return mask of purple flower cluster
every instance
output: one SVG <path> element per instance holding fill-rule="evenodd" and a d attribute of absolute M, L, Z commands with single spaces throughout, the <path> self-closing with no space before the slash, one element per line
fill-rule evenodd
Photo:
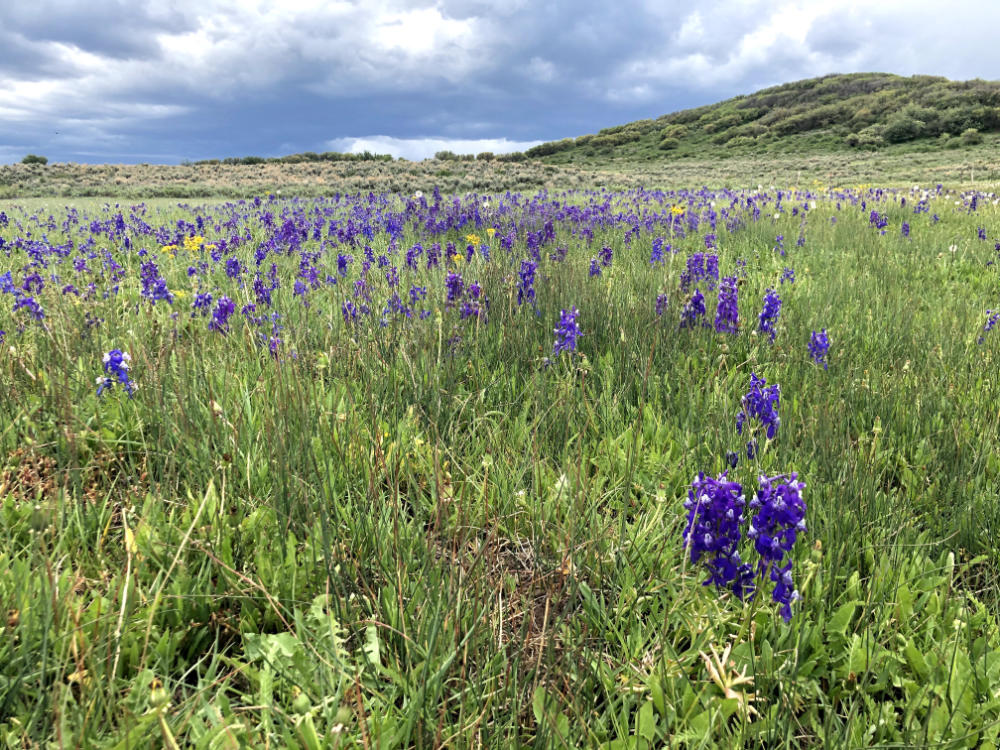
<path fill-rule="evenodd" d="M 736 415 L 736 426 L 738 434 L 742 435 L 744 427 L 749 421 L 757 422 L 764 430 L 768 440 L 774 439 L 780 423 L 778 412 L 780 404 L 780 387 L 776 384 L 766 387 L 766 379 L 758 378 L 755 374 L 751 374 L 750 388 L 741 400 L 742 409 Z M 747 446 L 748 459 L 753 459 L 756 454 L 756 442 L 752 437 Z"/>
<path fill-rule="evenodd" d="M 681 273 L 680 280 L 681 288 L 686 291 L 692 286 L 702 281 L 707 282 L 709 290 L 713 290 L 719 278 L 718 255 L 698 252 L 691 255 L 687 258 L 685 270 Z"/>
<path fill-rule="evenodd" d="M 772 600 L 780 605 L 779 613 L 787 623 L 792 618 L 791 604 L 801 598 L 794 588 L 791 559 L 787 559 L 799 535 L 806 532 L 804 517 L 806 508 L 801 494 L 806 484 L 797 481 L 797 474 L 759 477 L 760 486 L 747 508 L 743 487 L 737 482 L 728 480 L 726 471 L 716 478 L 700 473 L 691 484 L 684 507 L 688 514 L 683 534 L 684 545 L 692 563 L 703 563 L 709 574 L 703 585 L 715 585 L 719 590 L 730 589 L 740 600 L 753 599 L 759 589 L 758 578 L 763 580 L 766 575 L 773 583 Z M 758 559 L 756 568 L 743 560 L 739 551 L 745 525 L 746 537 L 751 540 Z M 743 515 L 748 508 L 750 516 Z"/>
<path fill-rule="evenodd" d="M 738 316 L 738 291 L 737 280 L 735 276 L 729 276 L 722 279 L 719 288 L 718 303 L 714 325 L 717 332 L 737 334 L 739 325 Z"/>
<path fill-rule="evenodd" d="M 117 349 L 112 349 L 103 356 L 103 369 L 107 376 L 98 377 L 96 381 L 97 387 L 97 395 L 101 396 L 105 390 L 113 387 L 114 382 L 120 383 L 125 389 L 130 398 L 133 394 L 134 386 L 129 377 L 128 370 L 131 359 L 130 355 Z"/>
<path fill-rule="evenodd" d="M 763 309 L 759 316 L 759 328 L 762 333 L 769 335 L 772 342 L 776 339 L 776 330 L 775 326 L 779 318 L 782 301 L 776 291 L 772 289 L 768 289 L 765 294 L 763 304 Z"/>
<path fill-rule="evenodd" d="M 12 277 L 12 272 L 8 271 L 0 276 L 0 293 L 11 294 L 14 298 L 13 313 L 23 308 L 35 320 L 41 322 L 45 317 L 44 309 L 33 296 L 29 296 L 24 292 L 41 291 L 44 283 L 38 274 L 29 274 L 20 288 L 16 286 Z"/>
<path fill-rule="evenodd" d="M 699 319 L 703 318 L 706 314 L 706 309 L 704 296 L 699 289 L 695 289 L 694 293 L 688 300 L 682 310 L 680 328 L 694 327 Z"/>
<path fill-rule="evenodd" d="M 212 313 L 212 319 L 209 324 L 209 329 L 217 331 L 224 334 L 229 331 L 229 318 L 235 311 L 235 304 L 232 300 L 225 296 L 220 296 Z"/>
<path fill-rule="evenodd" d="M 45 317 L 44 310 L 34 297 L 25 295 L 18 293 L 15 297 L 15 302 L 13 308 L 13 313 L 21 309 L 25 309 L 31 317 L 38 321 L 42 321 Z"/>
<path fill-rule="evenodd" d="M 558 324 L 554 331 L 556 338 L 553 349 L 553 353 L 557 355 L 564 351 L 575 351 L 577 342 L 577 338 L 581 335 L 581 330 L 577 322 L 578 312 L 577 308 L 573 307 L 569 310 L 561 309 L 561 316 Z"/>
<path fill-rule="evenodd" d="M 535 297 L 535 290 L 534 286 L 537 267 L 537 263 L 531 260 L 522 260 L 520 270 L 518 276 L 518 304 L 520 305 L 527 301 L 534 305 Z"/>
<path fill-rule="evenodd" d="M 1000 310 L 987 310 L 987 319 L 982 329 L 981 335 L 978 337 L 977 342 L 980 345 L 984 344 L 986 335 L 992 331 L 1000 320 Z"/>
<path fill-rule="evenodd" d="M 812 331 L 809 346 L 810 353 L 814 362 L 823 365 L 824 369 L 828 369 L 828 364 L 826 360 L 830 345 L 829 339 L 825 328 L 820 332 Z"/>
<path fill-rule="evenodd" d="M 738 482 L 726 480 L 727 471 L 715 478 L 700 473 L 692 483 L 684 508 L 689 512 L 683 535 L 684 542 L 692 563 L 703 562 L 710 574 L 704 585 L 714 584 L 719 589 L 731 587 L 740 600 L 753 589 L 753 569 L 741 560 L 738 550 L 742 536 L 743 514 L 746 505 L 742 487 Z"/>
<path fill-rule="evenodd" d="M 447 292 L 446 301 L 446 306 L 451 307 L 461 298 L 464 290 L 464 285 L 461 273 L 448 272 L 445 282 Z"/>
<path fill-rule="evenodd" d="M 658 317 L 662 317 L 668 306 L 668 296 L 663 293 L 657 295 L 655 306 L 655 313 Z"/>
<path fill-rule="evenodd" d="M 664 263 L 664 252 L 671 252 L 671 246 L 669 245 L 664 246 L 664 241 L 662 237 L 655 237 L 652 242 L 650 261 L 650 265 L 660 264 Z"/>
<path fill-rule="evenodd" d="M 487 312 L 489 308 L 489 300 L 483 292 L 481 285 L 478 282 L 474 281 L 467 285 L 465 292 L 465 298 L 460 309 L 460 319 L 466 319 L 472 317 L 485 321 Z"/>
<path fill-rule="evenodd" d="M 766 571 L 774 585 L 772 600 L 781 605 L 780 612 L 786 623 L 791 619 L 791 603 L 800 598 L 793 585 L 790 560 L 783 566 L 785 555 L 790 553 L 799 533 L 806 533 L 805 514 L 806 509 L 801 493 L 805 486 L 803 482 L 797 481 L 797 474 L 793 472 L 790 476 L 780 475 L 772 477 L 759 476 L 759 489 L 750 503 L 750 508 L 754 513 L 747 534 L 759 556 L 758 573 L 762 576 Z"/>
<path fill-rule="evenodd" d="M 144 262 L 140 267 L 140 280 L 142 287 L 142 295 L 154 302 L 161 301 L 165 301 L 169 304 L 173 304 L 174 298 L 168 289 L 165 279 L 161 276 L 158 268 L 153 261 Z"/>

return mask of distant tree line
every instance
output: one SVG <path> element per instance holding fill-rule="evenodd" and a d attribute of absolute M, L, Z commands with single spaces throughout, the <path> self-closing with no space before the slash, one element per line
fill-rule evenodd
<path fill-rule="evenodd" d="M 303 163 L 316 162 L 374 161 L 391 162 L 394 158 L 389 154 L 376 154 L 366 150 L 359 153 L 326 152 L 320 153 L 306 152 L 278 157 L 247 156 L 241 157 L 229 157 L 221 159 L 207 159 L 183 163 L 197 165 L 249 165 Z"/>
<path fill-rule="evenodd" d="M 325 152 L 321 153 L 306 152 L 278 157 L 247 156 L 241 157 L 230 157 L 219 159 L 208 159 L 182 162 L 186 165 L 247 165 L 313 163 L 320 162 L 368 162 L 373 161 L 390 162 L 395 159 L 389 154 L 376 154 L 366 150 L 359 153 Z M 491 152 L 483 152 L 476 154 L 458 154 L 449 150 L 435 152 L 434 158 L 443 161 L 500 161 L 511 162 L 524 161 L 527 157 L 522 153 L 495 154 Z"/>
<path fill-rule="evenodd" d="M 498 154 L 491 152 L 481 152 L 477 154 L 457 154 L 449 150 L 443 150 L 435 153 L 434 157 L 436 160 L 449 161 L 487 161 L 518 162 L 523 161 L 527 158 L 524 153 L 517 152 Z"/>

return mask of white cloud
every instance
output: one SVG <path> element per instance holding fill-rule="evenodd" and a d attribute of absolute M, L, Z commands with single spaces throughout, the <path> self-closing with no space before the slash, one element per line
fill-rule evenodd
<path fill-rule="evenodd" d="M 483 152 L 492 152 L 497 154 L 521 151 L 539 144 L 541 141 L 514 141 L 503 138 L 481 139 L 417 138 L 400 138 L 382 135 L 340 138 L 328 141 L 327 145 L 331 150 L 348 153 L 360 153 L 366 151 L 382 154 L 391 154 L 397 158 L 403 158 L 414 161 L 431 158 L 439 151 L 450 151 L 457 154 L 477 154 Z"/>
<path fill-rule="evenodd" d="M 875 71 L 936 74 L 958 79 L 995 76 L 1000 64 L 993 31 L 1000 22 L 1000 4 L 952 0 L 946 11 L 925 0 L 843 0 L 834 7 L 812 0 L 622 0 L 616 7 L 596 0 L 559 0 L 541 5 L 515 0 L 297 0 L 0 0 L 0 129 L 8 143 L 34 143 L 58 149 L 71 140 L 123 148 L 121 152 L 158 151 L 157 136 L 176 123 L 178 136 L 211 144 L 226 140 L 219 131 L 231 123 L 246 136 L 241 140 L 269 153 L 285 142 L 295 150 L 315 150 L 316 138 L 351 133 L 437 134 L 432 138 L 369 136 L 338 141 L 420 158 L 442 149 L 468 152 L 522 149 L 528 142 L 475 138 L 504 132 L 515 137 L 556 138 L 675 110 L 678 102 L 704 104 L 761 87 L 833 72 Z M 163 150 L 184 150 L 189 145 L 178 141 Z"/>
<path fill-rule="evenodd" d="M 526 71 L 529 77 L 534 80 L 545 83 L 553 81 L 557 76 L 557 66 L 551 61 L 541 57 L 535 56 L 530 59 L 526 67 Z"/>

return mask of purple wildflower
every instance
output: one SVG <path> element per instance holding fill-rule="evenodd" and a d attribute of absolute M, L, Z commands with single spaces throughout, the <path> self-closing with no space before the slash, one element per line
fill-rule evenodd
<path fill-rule="evenodd" d="M 668 305 L 668 296 L 662 292 L 656 297 L 655 313 L 658 317 L 662 316 L 666 310 Z"/>
<path fill-rule="evenodd" d="M 537 263 L 531 260 L 523 260 L 520 269 L 518 276 L 518 304 L 521 305 L 525 301 L 530 301 L 534 306 L 535 296 L 535 291 L 534 286 L 537 267 Z"/>
<path fill-rule="evenodd" d="M 720 284 L 717 311 L 715 321 L 715 331 L 737 334 L 739 325 L 738 316 L 738 292 L 736 276 L 723 277 Z"/>
<path fill-rule="evenodd" d="M 826 360 L 830 345 L 829 339 L 825 328 L 819 333 L 812 331 L 809 346 L 809 350 L 813 360 L 818 364 L 822 364 L 824 369 L 828 369 L 828 364 Z"/>
<path fill-rule="evenodd" d="M 766 379 L 758 377 L 752 373 L 750 387 L 741 400 L 742 409 L 738 413 L 736 419 L 737 432 L 742 435 L 744 426 L 749 420 L 755 420 L 764 428 L 768 439 L 774 439 L 777 430 L 780 425 L 778 411 L 780 404 L 780 387 L 776 384 L 766 387 Z"/>
<path fill-rule="evenodd" d="M 103 356 L 103 369 L 107 376 L 99 377 L 96 382 L 98 386 L 96 395 L 100 396 L 106 389 L 111 388 L 116 381 L 124 386 L 130 398 L 134 391 L 134 385 L 131 381 L 128 374 L 129 363 L 131 359 L 130 355 L 117 349 L 113 349 Z"/>
<path fill-rule="evenodd" d="M 577 322 L 578 312 L 577 308 L 573 307 L 569 310 L 562 309 L 560 320 L 554 331 L 556 338 L 553 349 L 553 353 L 557 355 L 564 351 L 576 351 L 577 338 L 581 335 L 581 330 Z"/>
<path fill-rule="evenodd" d="M 806 484 L 797 480 L 797 473 L 789 475 L 780 475 L 772 477 L 760 476 L 759 481 L 760 486 L 750 503 L 750 508 L 754 513 L 747 533 L 760 557 L 758 565 L 758 574 L 768 572 L 771 580 L 775 584 L 772 594 L 772 600 L 781 605 L 780 613 L 787 623 L 791 618 L 791 603 L 800 598 L 793 586 L 790 559 L 783 567 L 781 564 L 794 545 L 799 533 L 806 533 L 805 514 L 806 508 L 801 494 Z"/>
<path fill-rule="evenodd" d="M 214 330 L 224 334 L 229 331 L 229 325 L 228 321 L 230 317 L 235 311 L 235 304 L 232 300 L 225 296 L 220 296 L 212 313 L 212 319 L 209 324 L 209 330 Z"/>
<path fill-rule="evenodd" d="M 768 289 L 765 294 L 764 298 L 763 309 L 759 316 L 759 328 L 761 332 L 769 335 L 772 342 L 775 340 L 776 334 L 775 324 L 776 324 L 780 315 L 780 310 L 782 302 L 778 294 L 772 289 Z"/>
<path fill-rule="evenodd" d="M 753 590 L 753 569 L 741 560 L 738 550 L 742 535 L 743 513 L 746 504 L 742 486 L 738 482 L 726 480 L 727 473 L 723 472 L 716 478 L 700 473 L 691 484 L 684 506 L 688 512 L 687 523 L 682 535 L 692 563 L 702 562 L 710 574 L 704 585 L 714 585 L 719 589 L 731 587 L 738 598 L 742 599 Z"/>
<path fill-rule="evenodd" d="M 462 277 L 460 273 L 449 272 L 446 278 L 446 284 L 447 294 L 446 303 L 449 307 L 455 304 L 462 295 L 464 288 Z"/>
<path fill-rule="evenodd" d="M 977 341 L 980 346 L 985 342 L 985 336 L 992 331 L 1000 320 L 1000 310 L 987 310 L 987 319 L 982 329 L 982 332 Z"/>
<path fill-rule="evenodd" d="M 703 318 L 706 314 L 705 300 L 703 295 L 697 287 L 693 294 L 688 300 L 682 310 L 680 328 L 694 327 L 699 318 Z"/>

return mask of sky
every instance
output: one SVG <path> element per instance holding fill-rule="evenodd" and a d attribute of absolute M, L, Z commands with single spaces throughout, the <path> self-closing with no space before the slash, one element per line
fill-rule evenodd
<path fill-rule="evenodd" d="M 863 0 L 701 0 L 547 0 L 459 0 L 0 0 L 0 163 L 13 163 L 29 153 L 48 156 L 50 162 L 161 163 L 245 155 L 276 156 L 307 151 L 371 151 L 416 160 L 446 149 L 459 153 L 504 152 L 754 92 L 764 87 L 830 73 L 871 72 L 941 75 L 955 80 L 1000 79 L 1000 3 L 980 0 Z"/>

